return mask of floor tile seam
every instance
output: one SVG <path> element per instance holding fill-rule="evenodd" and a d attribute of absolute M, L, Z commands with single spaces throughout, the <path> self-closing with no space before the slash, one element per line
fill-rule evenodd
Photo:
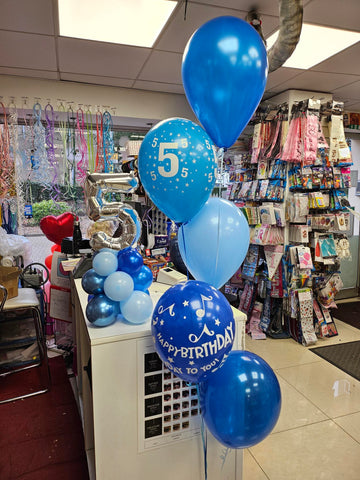
<path fill-rule="evenodd" d="M 345 417 L 359 413 L 360 413 L 360 410 L 353 412 L 342 415 L 339 415 L 335 417 L 333 417 L 333 420 L 340 419 L 344 417 Z"/>
<path fill-rule="evenodd" d="M 314 363 L 318 363 L 322 361 L 324 361 L 324 359 L 323 359 L 317 355 L 314 354 L 314 356 L 318 357 L 319 359 L 320 360 L 308 361 L 301 363 L 296 363 L 284 366 L 274 368 L 269 364 L 271 368 L 273 368 L 274 371 L 276 371 L 280 369 L 291 368 L 297 367 L 302 365 L 306 365 Z M 268 361 L 267 363 L 269 363 Z"/>
<path fill-rule="evenodd" d="M 311 421 L 311 422 L 300 425 L 293 427 L 288 428 L 276 431 L 277 432 L 272 432 L 271 431 L 270 436 L 275 435 L 279 433 L 289 432 L 292 431 L 297 430 L 301 428 L 309 426 L 314 425 L 328 421 L 334 421 L 333 419 L 324 414 L 327 418 L 316 421 Z"/>
<path fill-rule="evenodd" d="M 247 449 L 248 452 L 251 456 L 260 469 L 264 474 L 267 479 L 270 480 L 271 480 L 270 478 L 264 470 L 260 463 L 259 463 L 250 450 L 251 447 Z M 244 480 L 246 480 L 245 478 Z"/>
<path fill-rule="evenodd" d="M 345 431 L 344 427 L 336 422 L 336 419 L 333 419 L 334 423 L 340 428 L 342 429 L 340 430 L 343 430 L 345 434 L 346 434 L 351 438 L 360 446 L 360 441 L 358 440 L 346 430 Z"/>
<path fill-rule="evenodd" d="M 283 381 L 293 388 L 298 393 L 310 403 L 318 410 L 328 418 L 326 419 L 332 420 L 332 418 L 321 408 L 317 405 L 301 391 L 295 386 L 293 385 L 280 374 L 279 375 Z M 318 423 L 320 422 L 316 422 L 314 423 Z"/>

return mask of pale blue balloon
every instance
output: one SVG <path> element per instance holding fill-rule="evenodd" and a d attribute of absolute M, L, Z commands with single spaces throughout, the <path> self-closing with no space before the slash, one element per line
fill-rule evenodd
<path fill-rule="evenodd" d="M 118 264 L 117 256 L 112 253 L 108 252 L 104 252 L 100 251 L 93 259 L 93 268 L 97 274 L 105 277 L 109 275 L 117 270 Z"/>
<path fill-rule="evenodd" d="M 153 309 L 153 305 L 151 297 L 142 291 L 135 290 L 132 294 L 127 300 L 120 302 L 121 313 L 126 320 L 130 323 L 137 324 L 141 324 L 147 321 L 151 317 Z"/>
<path fill-rule="evenodd" d="M 147 134 L 141 144 L 138 162 L 140 179 L 149 197 L 160 210 L 171 219 L 177 222 L 184 222 L 190 220 L 200 209 L 209 197 L 215 184 L 215 173 L 217 165 L 214 145 L 207 133 L 198 125 L 189 120 L 181 118 L 170 118 L 155 125 Z"/>
<path fill-rule="evenodd" d="M 106 279 L 104 283 L 104 291 L 107 297 L 115 301 L 121 301 L 125 300 L 130 297 L 134 289 L 134 282 L 131 276 L 125 272 L 116 271 L 116 272 L 110 274 Z"/>
<path fill-rule="evenodd" d="M 111 253 L 117 257 L 118 253 L 118 250 L 113 249 L 109 248 L 101 248 L 103 249 L 99 250 L 99 253 L 106 252 L 107 252 Z"/>
<path fill-rule="evenodd" d="M 180 227 L 178 234 L 178 243 L 182 259 L 189 270 L 196 280 L 204 281 L 218 288 L 224 285 L 238 269 L 245 258 L 249 245 L 249 227 L 246 219 L 242 212 L 233 203 L 218 197 L 211 197 L 194 218 Z"/>

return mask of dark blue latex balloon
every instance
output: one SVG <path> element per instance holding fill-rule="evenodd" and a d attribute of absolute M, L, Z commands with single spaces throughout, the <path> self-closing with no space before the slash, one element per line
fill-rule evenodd
<path fill-rule="evenodd" d="M 140 290 L 146 292 L 152 283 L 153 281 L 153 275 L 151 270 L 148 266 L 144 265 L 143 265 L 139 271 L 133 276 L 134 286 L 134 290 Z"/>
<path fill-rule="evenodd" d="M 86 293 L 91 294 L 99 294 L 104 292 L 104 284 L 106 277 L 98 275 L 95 271 L 94 269 L 90 269 L 83 275 L 82 279 L 81 284 L 82 282 L 82 287 Z"/>
<path fill-rule="evenodd" d="M 86 307 L 86 316 L 89 322 L 98 327 L 104 327 L 110 325 L 116 321 L 116 318 L 120 311 L 119 303 L 111 300 L 104 294 L 100 294 L 94 296 L 89 302 Z"/>
<path fill-rule="evenodd" d="M 119 251 L 118 256 L 118 270 L 123 271 L 127 273 L 132 276 L 138 273 L 143 265 L 143 259 L 140 253 L 135 249 L 130 247 Z"/>
<path fill-rule="evenodd" d="M 216 157 L 214 151 L 215 147 L 210 138 L 203 128 L 189 120 L 181 118 L 170 118 L 155 125 L 146 135 L 141 144 L 138 163 L 141 181 L 148 195 L 155 205 L 167 216 L 177 222 L 187 221 L 195 215 L 209 197 L 215 183 Z"/>
<path fill-rule="evenodd" d="M 202 413 L 206 426 L 218 441 L 229 448 L 248 448 L 260 442 L 272 431 L 279 417 L 281 406 L 281 393 L 279 384 L 275 374 L 269 365 L 260 357 L 253 353 L 246 351 L 232 351 L 223 366 L 200 385 L 200 402 Z"/>
<path fill-rule="evenodd" d="M 191 280 L 184 283 L 180 283 L 168 289 L 160 298 L 154 310 L 152 322 L 152 334 L 156 350 L 166 367 L 183 380 L 190 382 L 202 381 L 218 368 L 232 347 L 235 331 L 235 323 L 231 307 L 223 294 L 207 283 Z"/>
<path fill-rule="evenodd" d="M 230 147 L 236 140 L 252 116 L 262 97 L 266 84 L 268 63 L 266 49 L 260 36 L 253 27 L 243 20 L 228 15 L 210 20 L 199 28 L 191 37 L 184 51 L 182 67 L 182 79 L 187 98 L 194 112 L 204 128 L 216 145 L 220 147 Z"/>

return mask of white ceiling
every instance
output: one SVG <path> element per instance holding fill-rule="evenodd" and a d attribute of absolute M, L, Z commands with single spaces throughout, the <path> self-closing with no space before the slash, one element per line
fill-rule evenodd
<path fill-rule="evenodd" d="M 266 38 L 278 28 L 278 0 L 188 0 L 186 20 L 184 20 L 185 1 L 181 0 L 152 49 L 59 37 L 57 22 L 57 0 L 0 0 L 0 74 L 61 80 L 183 94 L 181 75 L 182 53 L 188 40 L 194 31 L 209 19 L 223 15 L 233 15 L 243 19 L 252 7 L 257 6 L 262 18 L 262 27 Z M 295 89 L 333 93 L 335 100 L 344 101 L 346 109 L 360 111 L 360 41 L 353 46 L 306 71 L 297 69 L 281 68 L 269 75 L 264 100 L 289 89 Z M 360 0 L 304 0 L 304 21 L 316 24 L 360 31 Z"/>

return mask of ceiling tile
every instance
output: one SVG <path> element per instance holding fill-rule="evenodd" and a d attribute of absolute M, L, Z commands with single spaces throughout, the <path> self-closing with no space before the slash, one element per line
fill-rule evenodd
<path fill-rule="evenodd" d="M 343 97 L 349 99 L 353 99 L 360 100 L 360 77 L 359 80 L 349 85 L 334 89 L 333 94 L 334 92 L 334 95 Z"/>
<path fill-rule="evenodd" d="M 6 45 L 6 48 L 0 48 L 0 66 L 14 67 L 35 69 L 52 70 L 57 70 L 56 60 L 55 41 L 54 37 L 42 35 L 29 34 L 5 31 L 0 31 L 0 45 Z"/>
<path fill-rule="evenodd" d="M 45 79 L 58 80 L 58 73 L 55 71 L 35 70 L 31 69 L 27 69 L 7 67 L 0 67 L 0 74 L 3 75 L 19 76 L 24 77 L 38 78 Z"/>
<path fill-rule="evenodd" d="M 130 88 L 133 84 L 133 79 L 126 79 L 110 77 L 92 75 L 76 74 L 64 72 L 60 74 L 60 79 L 69 81 L 85 83 L 101 85 L 123 87 Z"/>
<path fill-rule="evenodd" d="M 166 83 L 182 84 L 181 71 L 182 55 L 177 53 L 158 51 L 153 51 L 140 74 L 138 78 L 140 80 L 147 80 Z"/>
<path fill-rule="evenodd" d="M 274 89 L 275 86 L 280 85 L 286 82 L 295 77 L 303 72 L 303 70 L 291 68 L 281 67 L 280 68 L 269 74 L 268 77 L 267 82 L 266 89 Z"/>
<path fill-rule="evenodd" d="M 347 84 L 354 82 L 358 77 L 352 75 L 330 74 L 322 72 L 303 71 L 302 69 L 302 73 L 294 77 L 289 79 L 281 85 L 287 84 L 288 88 L 299 90 L 313 90 L 315 86 L 315 91 L 327 93 L 331 93 L 334 89 Z"/>
<path fill-rule="evenodd" d="M 312 71 L 329 72 L 345 74 L 351 74 L 360 75 L 360 62 L 355 60 L 360 59 L 360 42 L 351 47 L 337 54 L 315 66 L 311 68 Z"/>
<path fill-rule="evenodd" d="M 353 103 L 349 102 L 347 103 L 345 103 L 345 109 L 349 110 L 350 108 L 350 111 L 359 112 L 360 110 L 360 102 Z M 335 97 L 336 99 L 336 96 Z"/>
<path fill-rule="evenodd" d="M 206 4 L 228 8 L 243 10 L 244 12 L 248 12 L 256 6 L 257 10 L 262 14 L 273 15 L 278 16 L 279 12 L 279 4 L 278 0 L 259 0 L 255 2 L 252 0 L 196 0 L 197 3 Z"/>
<path fill-rule="evenodd" d="M 154 46 L 156 49 L 180 53 L 182 54 L 188 41 L 194 32 L 206 22 L 216 17 L 226 15 L 232 15 L 243 19 L 247 13 L 245 11 L 231 10 L 220 7 L 206 5 L 202 5 L 194 3 L 189 3 L 187 10 L 186 20 L 184 20 L 184 12 L 183 8 L 178 10 Z M 265 36 L 274 30 L 278 24 L 278 18 L 267 17 L 263 19 L 263 28 Z"/>
<path fill-rule="evenodd" d="M 54 34 L 54 24 L 52 12 L 52 8 L 53 2 L 48 0 L 1 0 L 0 29 L 11 30 L 30 33 L 36 33 L 50 35 Z"/>
<path fill-rule="evenodd" d="M 359 4 L 358 0 L 338 0 L 317 0 L 309 3 L 304 10 L 304 22 L 319 24 L 338 28 L 342 28 L 356 31 L 360 31 Z"/>
<path fill-rule="evenodd" d="M 135 78 L 139 72 L 151 51 L 150 49 L 83 40 L 63 37 L 58 37 L 58 45 L 60 72 L 70 72 L 80 74 L 100 75 L 103 74 L 110 77 L 131 78 Z"/>
<path fill-rule="evenodd" d="M 163 83 L 159 82 L 146 81 L 140 80 L 136 80 L 132 88 L 144 90 L 149 90 L 163 92 L 171 93 L 184 94 L 184 90 L 183 85 Z"/>

